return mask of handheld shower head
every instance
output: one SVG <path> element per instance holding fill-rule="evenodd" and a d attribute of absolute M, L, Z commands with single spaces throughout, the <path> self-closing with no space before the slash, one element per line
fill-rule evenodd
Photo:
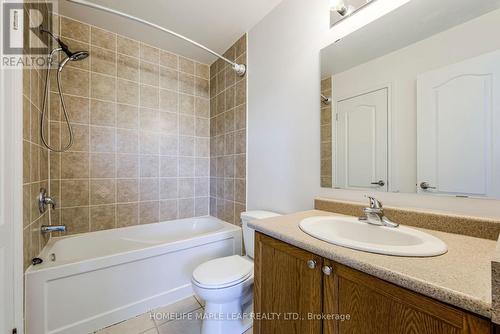
<path fill-rule="evenodd" d="M 56 36 L 50 31 L 40 26 L 39 29 L 41 33 L 46 33 L 54 40 L 58 43 L 58 47 L 53 48 L 47 56 L 48 65 L 46 71 L 44 93 L 42 103 L 42 110 L 40 120 L 40 134 L 42 143 L 50 150 L 56 152 L 65 152 L 73 145 L 73 132 L 68 113 L 67 112 L 63 94 L 63 90 L 61 80 L 61 73 L 66 64 L 70 61 L 79 61 L 89 57 L 89 51 L 80 51 L 72 52 L 69 48 L 60 38 Z M 46 98 L 48 91 L 49 75 L 53 61 L 53 57 L 60 52 L 64 52 L 67 56 L 58 64 L 58 68 L 56 76 L 57 87 L 64 117 L 68 128 L 69 138 L 68 144 L 61 148 L 56 148 L 50 145 L 47 140 L 44 131 L 44 120 L 46 113 Z"/>
<path fill-rule="evenodd" d="M 68 45 L 63 42 L 60 38 L 56 36 L 50 31 L 40 26 L 39 29 L 42 32 L 46 33 L 54 39 L 58 44 L 60 48 L 60 51 L 62 51 L 66 54 L 67 58 L 68 59 L 62 62 L 64 63 L 61 63 L 60 70 L 64 67 L 68 60 L 73 61 L 77 61 L 82 60 L 88 57 L 89 53 L 86 51 L 79 51 L 73 52 L 69 49 Z"/>
<path fill-rule="evenodd" d="M 58 38 L 56 39 L 59 45 L 62 50 L 71 61 L 77 61 L 82 60 L 88 57 L 90 54 L 86 51 L 80 51 L 72 52 L 67 45 Z"/>
<path fill-rule="evenodd" d="M 58 71 L 61 72 L 66 64 L 70 61 L 79 61 L 84 59 L 88 57 L 89 55 L 90 54 L 86 51 L 78 51 L 76 52 L 66 53 L 68 56 L 59 64 Z"/>
<path fill-rule="evenodd" d="M 70 56 L 70 60 L 75 61 L 79 61 L 84 59 L 88 57 L 89 55 L 90 54 L 86 51 L 76 51 Z"/>

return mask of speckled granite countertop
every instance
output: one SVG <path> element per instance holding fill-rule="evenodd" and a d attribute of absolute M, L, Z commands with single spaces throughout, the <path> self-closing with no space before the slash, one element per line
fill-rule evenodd
<path fill-rule="evenodd" d="M 312 210 L 278 217 L 254 221 L 248 224 L 258 231 L 275 238 L 329 259 L 403 287 L 483 316 L 491 318 L 492 314 L 491 262 L 495 253 L 496 241 L 424 229 L 419 229 L 442 239 L 448 245 L 448 252 L 440 256 L 423 258 L 411 257 L 401 257 L 382 255 L 359 251 L 333 245 L 314 238 L 301 231 L 298 225 L 301 220 L 307 217 L 316 216 L 339 215 L 331 212 Z"/>
<path fill-rule="evenodd" d="M 492 264 L 491 268 L 492 282 L 492 312 L 491 310 L 492 315 L 491 317 L 493 322 L 500 325 L 500 237 L 499 237 L 494 255 L 491 264 Z"/>

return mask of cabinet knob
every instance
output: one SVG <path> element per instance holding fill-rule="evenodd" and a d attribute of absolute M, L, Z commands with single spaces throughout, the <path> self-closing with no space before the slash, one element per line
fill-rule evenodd
<path fill-rule="evenodd" d="M 331 274 L 333 271 L 332 267 L 330 266 L 324 266 L 322 269 L 323 273 L 328 276 L 331 275 Z"/>
<path fill-rule="evenodd" d="M 308 260 L 307 263 L 308 268 L 311 269 L 315 269 L 316 267 L 316 261 L 314 260 Z"/>

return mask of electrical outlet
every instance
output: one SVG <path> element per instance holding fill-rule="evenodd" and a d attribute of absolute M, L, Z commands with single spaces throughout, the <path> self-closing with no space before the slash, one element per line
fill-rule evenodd
<path fill-rule="evenodd" d="M 9 48 L 16 48 L 23 49 L 23 20 L 24 19 L 22 10 L 18 9 L 11 9 L 9 14 L 10 20 L 10 43 Z"/>

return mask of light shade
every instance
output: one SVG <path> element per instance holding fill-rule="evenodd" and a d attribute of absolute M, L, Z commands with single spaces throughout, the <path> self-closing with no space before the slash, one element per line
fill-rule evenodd
<path fill-rule="evenodd" d="M 377 0 L 362 10 L 349 17 L 344 19 L 332 27 L 324 45 L 328 45 L 338 40 L 343 38 L 353 32 L 374 21 L 383 16 L 407 3 L 412 0 Z"/>

